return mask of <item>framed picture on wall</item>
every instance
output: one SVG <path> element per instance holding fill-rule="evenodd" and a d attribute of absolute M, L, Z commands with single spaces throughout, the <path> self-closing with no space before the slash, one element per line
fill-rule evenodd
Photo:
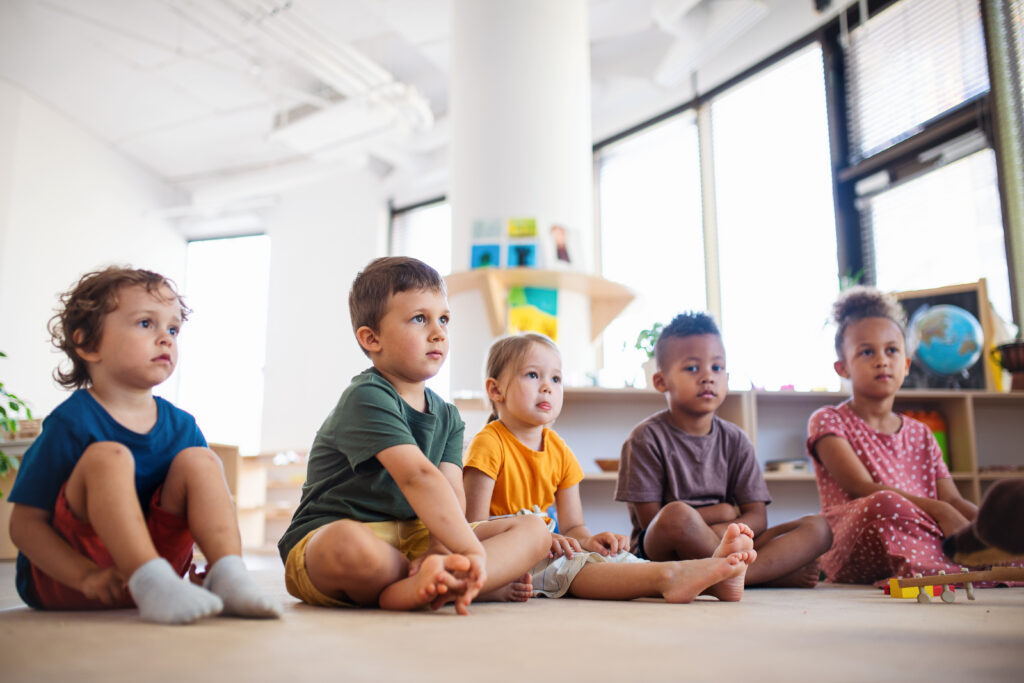
<path fill-rule="evenodd" d="M 977 282 L 930 289 L 894 293 L 907 313 L 907 351 L 912 360 L 911 369 L 903 385 L 904 388 L 920 388 L 994 390 L 994 371 L 988 350 L 992 343 L 993 327 L 985 280 L 981 279 Z"/>

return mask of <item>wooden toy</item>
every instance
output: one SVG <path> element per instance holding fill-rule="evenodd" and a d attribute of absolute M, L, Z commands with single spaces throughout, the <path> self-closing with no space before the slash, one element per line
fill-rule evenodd
<path fill-rule="evenodd" d="M 929 603 L 932 597 L 940 596 L 944 602 L 951 603 L 955 600 L 952 584 L 963 584 L 966 590 L 968 600 L 975 600 L 974 583 L 982 581 L 1024 581 L 1024 567 L 1000 567 L 979 571 L 968 571 L 965 567 L 961 573 L 951 574 L 940 573 L 936 575 L 926 576 L 918 575 L 912 578 L 897 579 L 892 577 L 889 582 L 889 591 L 892 598 L 916 598 L 919 603 Z M 947 585 L 949 590 L 942 590 Z"/>

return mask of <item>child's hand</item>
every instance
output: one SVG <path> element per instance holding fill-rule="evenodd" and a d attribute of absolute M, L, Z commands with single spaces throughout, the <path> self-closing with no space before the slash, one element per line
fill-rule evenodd
<path fill-rule="evenodd" d="M 564 556 L 571 557 L 574 552 L 582 552 L 582 547 L 577 539 L 570 537 L 552 533 L 552 540 L 549 552 L 549 558 Z"/>
<path fill-rule="evenodd" d="M 125 580 L 115 566 L 102 568 L 97 567 L 85 575 L 79 588 L 80 592 L 88 598 L 99 601 L 105 605 L 113 605 L 122 598 L 125 590 Z"/>
<path fill-rule="evenodd" d="M 934 519 L 942 532 L 943 537 L 950 536 L 969 525 L 970 523 L 962 513 L 951 505 L 943 501 L 938 501 L 931 512 Z"/>
<path fill-rule="evenodd" d="M 623 550 L 627 550 L 629 545 L 629 539 L 623 535 L 605 531 L 597 534 L 586 540 L 583 546 L 585 549 L 606 556 L 612 556 Z"/>
<path fill-rule="evenodd" d="M 461 615 L 469 615 L 468 607 L 472 601 L 479 593 L 486 581 L 486 559 L 484 554 L 470 553 L 463 555 L 469 562 L 468 570 L 464 572 L 459 571 L 453 572 L 454 576 L 465 581 L 465 588 L 461 591 L 456 590 L 455 605 L 456 612 Z"/>

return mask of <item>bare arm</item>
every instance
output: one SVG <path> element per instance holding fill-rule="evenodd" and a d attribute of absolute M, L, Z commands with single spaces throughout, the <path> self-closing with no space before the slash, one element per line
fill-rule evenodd
<path fill-rule="evenodd" d="M 416 446 L 404 444 L 383 450 L 376 456 L 391 475 L 414 511 L 427 528 L 442 544 L 456 553 L 485 557 L 484 549 L 467 523 L 457 496 L 450 483 L 442 472 L 430 462 Z"/>
<path fill-rule="evenodd" d="M 973 521 L 977 516 L 977 506 L 962 497 L 954 482 L 951 478 L 945 478 L 937 480 L 937 495 L 939 500 L 948 503 L 958 511 L 969 521 Z"/>
<path fill-rule="evenodd" d="M 734 519 L 723 523 L 721 529 L 715 529 L 720 536 L 724 533 L 726 524 L 733 522 L 745 524 L 750 527 L 756 537 L 767 529 L 767 522 L 766 505 L 763 501 L 744 504 L 739 506 L 740 510 L 740 515 Z"/>
<path fill-rule="evenodd" d="M 633 512 L 643 529 L 646 529 L 654 518 L 659 512 L 661 508 L 660 502 L 644 502 L 642 503 L 628 503 L 628 507 Z"/>
<path fill-rule="evenodd" d="M 589 529 L 585 526 L 582 509 L 578 484 L 565 489 L 560 489 L 555 492 L 555 498 L 560 534 L 574 538 L 582 543 L 586 542 L 592 535 Z"/>
<path fill-rule="evenodd" d="M 716 504 L 699 507 L 695 509 L 701 516 L 704 522 L 710 526 L 717 524 L 730 523 L 736 520 L 741 515 L 741 511 L 739 507 L 730 503 L 724 502 Z"/>
<path fill-rule="evenodd" d="M 466 504 L 466 519 L 471 522 L 487 520 L 489 516 L 490 504 L 495 482 L 496 481 L 480 470 L 472 467 L 465 467 L 462 475 L 465 488 Z"/>
<path fill-rule="evenodd" d="M 582 549 L 606 555 L 612 555 L 629 548 L 629 539 L 623 535 L 607 531 L 592 534 L 585 524 L 578 484 L 556 491 L 555 497 L 560 531 L 563 536 L 576 539 L 579 543 Z"/>
<path fill-rule="evenodd" d="M 833 435 L 822 437 L 815 445 L 814 449 L 820 461 L 828 470 L 842 489 L 853 498 L 861 498 L 878 491 L 891 491 L 899 493 L 922 510 L 936 521 L 945 536 L 951 535 L 968 523 L 967 518 L 958 508 L 945 500 L 911 495 L 893 487 L 880 484 L 874 481 L 864 465 L 857 457 L 848 441 Z"/>
<path fill-rule="evenodd" d="M 453 463 L 447 462 L 443 462 L 439 464 L 439 469 L 446 479 L 454 492 L 461 509 L 465 512 L 466 508 L 466 496 L 463 482 L 462 469 Z"/>
<path fill-rule="evenodd" d="M 90 598 L 97 599 L 106 604 L 114 602 L 123 592 L 125 579 L 115 567 L 100 568 L 88 558 L 74 550 L 54 529 L 50 523 L 51 513 L 47 510 L 23 504 L 15 504 L 11 514 L 9 529 L 11 540 L 28 559 L 41 570 L 59 582 L 77 590 Z"/>

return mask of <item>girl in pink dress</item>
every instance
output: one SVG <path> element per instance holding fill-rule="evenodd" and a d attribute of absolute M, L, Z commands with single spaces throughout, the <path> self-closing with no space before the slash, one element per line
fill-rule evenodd
<path fill-rule="evenodd" d="M 852 398 L 838 406 L 818 409 L 809 420 L 807 448 L 814 462 L 822 509 L 835 537 L 832 549 L 822 557 L 822 567 L 830 581 L 842 583 L 874 583 L 881 586 L 890 578 L 961 570 L 943 556 L 941 541 L 969 524 L 976 517 L 977 507 L 962 497 L 951 478 L 936 440 L 926 425 L 892 410 L 896 395 L 909 369 L 910 361 L 905 348 L 905 320 L 903 310 L 895 298 L 872 288 L 856 287 L 844 292 L 833 306 L 833 316 L 838 327 L 835 342 L 838 359 L 834 365 L 837 373 L 852 383 Z"/>

